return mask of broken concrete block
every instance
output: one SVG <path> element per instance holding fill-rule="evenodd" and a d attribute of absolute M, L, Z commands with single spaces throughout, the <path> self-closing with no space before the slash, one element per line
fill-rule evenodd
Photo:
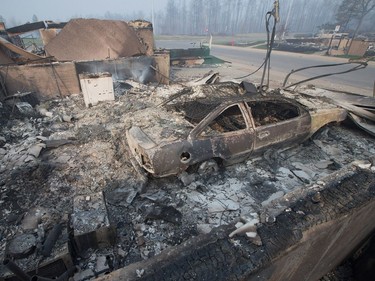
<path fill-rule="evenodd" d="M 30 209 L 25 215 L 21 222 L 21 228 L 24 230 L 29 230 L 36 229 L 44 216 L 49 216 L 47 209 L 46 209 L 39 207 L 35 207 L 37 208 Z"/>
<path fill-rule="evenodd" d="M 178 177 L 184 185 L 184 186 L 188 186 L 190 184 L 194 181 L 195 181 L 195 175 L 193 174 L 189 174 L 185 171 L 181 173 Z"/>
<path fill-rule="evenodd" d="M 131 188 L 121 188 L 114 190 L 106 194 L 106 198 L 108 203 L 116 206 L 122 206 L 127 207 L 131 204 L 138 193 L 137 191 Z"/>
<path fill-rule="evenodd" d="M 71 122 L 73 119 L 73 117 L 69 115 L 64 114 L 64 115 L 61 116 L 62 121 L 67 122 Z"/>
<path fill-rule="evenodd" d="M 372 165 L 373 164 L 369 161 L 355 161 L 353 164 L 358 167 L 362 169 L 370 169 Z"/>
<path fill-rule="evenodd" d="M 34 156 L 36 158 L 38 158 L 42 150 L 42 149 L 46 147 L 46 145 L 41 143 L 37 143 L 39 144 L 36 144 L 32 146 L 28 149 L 28 154 Z"/>
<path fill-rule="evenodd" d="M 95 273 L 98 274 L 109 273 L 111 270 L 109 264 L 109 256 L 98 256 L 96 260 L 95 269 Z"/>
<path fill-rule="evenodd" d="M 209 202 L 208 205 L 208 212 L 211 213 L 218 213 L 222 212 L 226 210 L 225 206 L 220 202 L 216 200 L 212 202 Z"/>
<path fill-rule="evenodd" d="M 31 155 L 29 155 L 25 158 L 24 162 L 27 163 L 31 162 L 35 160 L 35 157 Z"/>
<path fill-rule="evenodd" d="M 293 173 L 298 177 L 303 180 L 305 180 L 310 181 L 311 179 L 311 178 L 305 171 L 299 170 L 294 170 Z"/>
<path fill-rule="evenodd" d="M 53 113 L 48 111 L 48 110 L 42 107 L 38 106 L 37 109 L 37 110 L 39 113 L 40 114 L 43 116 L 51 118 L 53 117 Z"/>
<path fill-rule="evenodd" d="M 11 256 L 16 259 L 24 258 L 28 256 L 33 253 L 36 247 L 36 243 L 37 243 L 35 235 L 31 234 L 20 234 L 22 235 L 18 235 L 9 242 L 7 246 L 7 253 Z"/>
<path fill-rule="evenodd" d="M 211 232 L 212 228 L 213 227 L 209 224 L 198 224 L 197 227 L 197 231 L 201 234 L 207 234 L 207 233 Z"/>
<path fill-rule="evenodd" d="M 95 275 L 92 269 L 87 269 L 87 270 L 76 272 L 78 273 L 74 274 L 73 279 L 75 281 L 79 281 L 88 280 L 93 277 L 95 276 Z"/>
<path fill-rule="evenodd" d="M 97 104 L 101 101 L 115 101 L 114 94 L 114 90 L 113 85 L 112 74 L 108 73 L 100 73 L 98 74 L 81 74 L 79 75 L 82 91 L 84 98 L 85 103 L 87 107 L 92 106 Z"/>
<path fill-rule="evenodd" d="M 319 161 L 320 162 L 314 164 L 317 168 L 321 169 L 325 169 L 329 167 L 328 166 L 333 164 L 333 161 L 327 160 L 323 160 Z"/>
<path fill-rule="evenodd" d="M 74 240 L 78 251 L 82 252 L 90 248 L 99 248 L 112 245 L 115 241 L 115 228 L 111 226 L 109 222 L 107 210 L 102 192 L 94 194 L 89 195 L 91 196 L 76 196 L 74 199 L 74 210 L 71 224 L 74 231 Z"/>
<path fill-rule="evenodd" d="M 220 202 L 224 205 L 226 210 L 231 211 L 235 211 L 239 209 L 240 208 L 240 204 L 239 203 L 229 199 L 223 199 L 225 200 L 220 200 Z"/>

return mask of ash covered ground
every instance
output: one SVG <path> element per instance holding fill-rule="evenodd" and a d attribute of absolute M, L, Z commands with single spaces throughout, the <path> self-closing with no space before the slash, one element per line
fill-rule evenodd
<path fill-rule="evenodd" d="M 82 96 L 72 96 L 43 103 L 27 114 L 17 113 L 14 107 L 10 119 L 1 119 L 0 144 L 0 201 L 1 205 L 0 226 L 0 250 L 3 257 L 8 257 L 7 245 L 16 235 L 31 234 L 36 238 L 36 249 L 25 258 L 15 260 L 22 268 L 33 268 L 40 254 L 38 250 L 46 235 L 57 223 L 61 223 L 68 234 L 74 231 L 71 218 L 74 214 L 73 201 L 76 196 L 89 196 L 103 192 L 110 222 L 116 233 L 114 246 L 97 249 L 90 249 L 82 253 L 72 252 L 73 260 L 86 275 L 75 279 L 80 280 L 97 276 L 103 273 L 99 265 L 103 256 L 107 258 L 106 265 L 110 271 L 153 256 L 188 239 L 201 233 L 208 233 L 212 228 L 225 224 L 234 224 L 240 220 L 272 221 L 280 210 L 276 205 L 277 199 L 301 187 L 307 190 L 324 186 L 323 177 L 356 160 L 369 160 L 375 153 L 374 138 L 345 124 L 326 126 L 304 143 L 285 150 L 269 150 L 261 156 L 232 166 L 209 169 L 190 170 L 176 177 L 157 179 L 140 174 L 132 165 L 124 145 L 125 129 L 129 126 L 126 116 L 135 111 L 158 104 L 181 89 L 182 85 L 164 86 L 151 85 L 147 86 L 130 81 L 116 86 L 116 100 L 89 108 L 85 107 Z M 4 104 L 0 110 L 4 111 L 12 109 Z M 260 213 L 264 209 L 269 209 L 267 213 Z M 3 275 L 6 269 L 0 268 Z M 63 235 L 61 239 L 70 239 Z"/>

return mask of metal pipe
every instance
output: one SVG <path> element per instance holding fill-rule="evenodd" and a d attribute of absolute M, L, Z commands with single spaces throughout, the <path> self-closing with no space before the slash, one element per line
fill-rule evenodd
<path fill-rule="evenodd" d="M 30 280 L 30 276 L 23 271 L 19 266 L 12 261 L 8 259 L 6 259 L 3 261 L 3 265 L 5 266 L 13 273 L 22 281 L 28 281 Z"/>
<path fill-rule="evenodd" d="M 302 83 L 321 78 L 338 74 L 342 74 L 350 72 L 367 67 L 368 63 L 366 62 L 353 61 L 353 62 L 338 63 L 334 64 L 329 64 L 312 66 L 304 67 L 299 69 L 293 70 L 285 77 L 282 87 L 282 89 L 286 89 Z M 291 75 L 297 72 L 312 68 L 333 67 L 344 65 L 348 65 L 351 64 L 358 64 L 358 65 L 348 70 L 334 73 L 325 74 L 317 76 L 307 79 L 301 81 L 285 87 L 288 80 Z"/>
<path fill-rule="evenodd" d="M 62 231 L 62 227 L 61 224 L 56 224 L 53 228 L 49 233 L 43 245 L 41 252 L 44 257 L 47 257 L 51 254 L 53 247 L 55 244 Z"/>

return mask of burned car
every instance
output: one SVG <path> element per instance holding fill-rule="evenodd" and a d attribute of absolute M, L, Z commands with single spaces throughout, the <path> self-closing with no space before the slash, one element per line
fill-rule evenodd
<path fill-rule="evenodd" d="M 219 95 L 212 95 L 212 91 L 206 91 L 210 94 L 205 95 L 205 89 L 201 87 L 198 95 L 189 95 L 182 100 L 160 107 L 153 107 L 135 112 L 131 118 L 131 125 L 126 134 L 127 144 L 133 156 L 144 169 L 156 177 L 162 177 L 179 174 L 190 166 L 212 158 L 229 163 L 233 163 L 244 160 L 250 156 L 260 153 L 270 148 L 289 147 L 295 144 L 301 143 L 323 126 L 329 123 L 343 121 L 346 117 L 346 111 L 336 106 L 318 106 L 314 108 L 315 103 L 308 102 L 308 107 L 297 100 L 273 94 L 265 96 L 257 94 L 243 93 L 236 87 L 227 96 Z"/>

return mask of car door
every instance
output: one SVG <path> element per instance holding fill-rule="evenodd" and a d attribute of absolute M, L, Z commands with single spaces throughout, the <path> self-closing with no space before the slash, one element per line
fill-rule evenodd
<path fill-rule="evenodd" d="M 262 100 L 249 102 L 247 104 L 250 108 L 256 135 L 254 146 L 254 151 L 259 151 L 274 147 L 286 147 L 300 142 L 308 135 L 310 124 L 310 116 L 306 110 L 298 105 L 282 100 Z"/>
<path fill-rule="evenodd" d="M 197 130 L 193 134 L 194 147 L 196 147 L 198 143 L 207 143 L 208 140 L 211 144 L 212 157 L 215 157 L 225 159 L 231 159 L 248 153 L 253 150 L 254 140 L 254 131 L 249 113 L 244 103 L 234 103 L 236 104 L 226 105 L 218 109 L 209 115 L 197 126 Z"/>

